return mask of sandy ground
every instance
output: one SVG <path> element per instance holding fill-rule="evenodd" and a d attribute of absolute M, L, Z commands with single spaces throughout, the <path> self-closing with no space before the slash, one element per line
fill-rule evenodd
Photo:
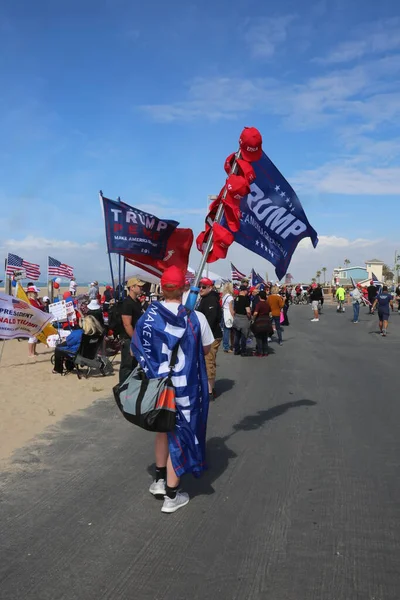
<path fill-rule="evenodd" d="M 0 458 L 1 466 L 5 466 L 12 452 L 23 445 L 49 425 L 53 425 L 65 415 L 86 407 L 98 398 L 111 393 L 111 388 L 118 382 L 119 355 L 114 360 L 114 375 L 100 376 L 95 374 L 86 379 L 79 380 L 74 372 L 65 377 L 52 374 L 52 366 L 50 360 L 53 350 L 41 344 L 37 346 L 38 356 L 34 359 L 28 359 L 27 340 L 20 341 L 12 340 L 0 343 Z"/>

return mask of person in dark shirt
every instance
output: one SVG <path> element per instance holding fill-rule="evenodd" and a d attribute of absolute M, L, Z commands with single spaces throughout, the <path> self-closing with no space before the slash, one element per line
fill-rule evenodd
<path fill-rule="evenodd" d="M 128 294 L 123 303 L 121 313 L 122 317 L 123 329 L 121 337 L 122 338 L 121 353 L 121 359 L 119 375 L 119 383 L 122 384 L 137 365 L 137 360 L 131 354 L 130 349 L 130 345 L 136 323 L 142 314 L 142 307 L 139 298 L 142 292 L 142 287 L 146 284 L 135 276 L 127 281 L 127 286 Z"/>
<path fill-rule="evenodd" d="M 385 337 L 387 331 L 388 323 L 390 312 L 390 308 L 394 309 L 393 302 L 393 297 L 388 291 L 387 286 L 383 286 L 381 292 L 375 299 L 372 309 L 373 310 L 378 306 L 379 327 L 381 335 Z"/>
<path fill-rule="evenodd" d="M 310 295 L 310 299 L 314 316 L 315 317 L 311 320 L 314 322 L 318 322 L 319 320 L 319 312 L 318 303 L 322 301 L 323 298 L 322 291 L 321 287 L 315 284 L 314 283 L 311 287 Z"/>
<path fill-rule="evenodd" d="M 234 355 L 247 356 L 246 350 L 247 338 L 249 333 L 251 313 L 250 303 L 250 299 L 248 295 L 247 286 L 241 285 L 239 289 L 239 295 L 235 298 L 233 303 L 234 317 L 233 326 L 235 330 Z"/>
<path fill-rule="evenodd" d="M 215 290 L 213 281 L 208 278 L 204 278 L 200 280 L 200 301 L 196 311 L 203 313 L 206 318 L 214 337 L 214 341 L 209 352 L 205 358 L 208 379 L 209 391 L 211 398 L 215 400 L 216 394 L 215 388 L 216 370 L 216 358 L 222 339 L 222 335 L 221 322 L 223 313 L 219 295 Z"/>
<path fill-rule="evenodd" d="M 370 303 L 369 312 L 370 315 L 372 312 L 372 307 L 376 298 L 378 290 L 376 286 L 375 287 L 374 282 L 372 279 L 367 289 L 368 293 L 368 299 Z"/>
<path fill-rule="evenodd" d="M 254 321 L 256 344 L 257 351 L 256 352 L 256 356 L 262 357 L 263 356 L 268 356 L 268 337 L 271 332 L 272 328 L 270 317 L 269 317 L 271 310 L 267 300 L 266 291 L 259 291 L 259 302 L 256 307 L 253 315 Z"/>

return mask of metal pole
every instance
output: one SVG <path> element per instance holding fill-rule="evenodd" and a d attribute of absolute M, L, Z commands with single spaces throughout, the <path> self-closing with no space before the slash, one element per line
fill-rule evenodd
<path fill-rule="evenodd" d="M 218 196 L 216 195 L 208 195 L 207 211 L 209 210 L 209 206 L 211 203 L 212 202 L 217 199 Z M 206 277 L 209 277 L 209 263 L 206 263 Z"/>
<path fill-rule="evenodd" d="M 206 245 L 205 249 L 201 258 L 191 289 L 190 293 L 186 302 L 186 307 L 190 310 L 194 309 L 199 291 L 199 282 L 202 277 L 202 273 L 207 262 L 207 259 L 212 247 L 213 241 L 213 230 L 211 229 Z M 222 198 L 215 217 L 214 222 L 220 223 L 224 214 L 224 206 L 222 200 L 226 198 L 227 192 L 225 187 Z M 236 174 L 237 168 L 237 160 L 240 159 L 240 149 L 236 154 L 231 170 L 231 174 Z"/>
<path fill-rule="evenodd" d="M 108 250 L 108 245 L 107 228 L 106 230 L 107 250 L 109 261 L 110 271 L 113 289 L 115 290 L 115 283 L 113 269 L 112 265 L 111 254 Z M 103 194 L 101 190 L 99 192 L 99 197 L 101 206 L 103 211 L 104 223 L 105 223 L 104 208 L 103 203 Z M 106 228 L 106 224 L 105 224 L 105 228 Z"/>

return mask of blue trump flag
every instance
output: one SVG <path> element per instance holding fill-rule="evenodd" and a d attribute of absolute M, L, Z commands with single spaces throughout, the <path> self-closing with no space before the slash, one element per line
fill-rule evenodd
<path fill-rule="evenodd" d="M 129 253 L 137 255 L 148 255 L 156 259 L 164 259 L 168 239 L 180 223 L 172 220 L 162 220 L 150 214 L 130 206 L 122 202 L 118 202 L 102 197 L 104 215 L 108 250 L 111 253 Z"/>
<path fill-rule="evenodd" d="M 299 199 L 293 189 L 264 152 L 260 160 L 251 163 L 256 175 L 256 181 L 250 186 L 251 192 L 241 200 L 240 208 L 242 214 L 239 232 L 233 233 L 236 242 L 266 259 L 274 265 L 277 278 L 281 279 L 286 273 L 293 254 L 299 242 L 306 237 L 310 237 L 315 248 L 318 242 L 317 232 L 310 226 Z"/>
<path fill-rule="evenodd" d="M 255 286 L 265 284 L 265 282 L 263 278 L 257 273 L 256 273 L 254 269 L 252 269 L 251 276 L 252 286 Z"/>

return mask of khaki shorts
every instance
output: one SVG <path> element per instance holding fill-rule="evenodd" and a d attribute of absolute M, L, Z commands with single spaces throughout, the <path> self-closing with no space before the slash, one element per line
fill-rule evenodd
<path fill-rule="evenodd" d="M 222 340 L 220 339 L 215 339 L 211 346 L 209 353 L 205 357 L 206 366 L 208 379 L 215 379 L 216 375 L 216 358 L 218 350 Z"/>
<path fill-rule="evenodd" d="M 316 300 L 312 301 L 312 306 L 311 306 L 313 311 L 317 311 L 318 309 L 318 301 L 314 301 Z"/>

